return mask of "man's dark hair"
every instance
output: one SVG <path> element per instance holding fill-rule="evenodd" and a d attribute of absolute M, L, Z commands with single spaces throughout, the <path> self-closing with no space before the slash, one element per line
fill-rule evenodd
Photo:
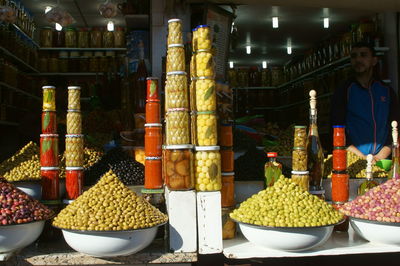
<path fill-rule="evenodd" d="M 370 51 L 372 55 L 372 56 L 376 56 L 376 51 L 375 53 L 374 45 L 372 43 L 366 42 L 358 42 L 352 45 L 352 49 L 357 48 L 368 48 Z"/>

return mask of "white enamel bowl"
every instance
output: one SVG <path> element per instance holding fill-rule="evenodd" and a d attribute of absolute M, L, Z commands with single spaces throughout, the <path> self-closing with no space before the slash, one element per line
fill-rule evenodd
<path fill-rule="evenodd" d="M 12 184 L 19 189 L 28 195 L 34 198 L 35 199 L 40 200 L 41 198 L 42 191 L 40 190 L 42 189 L 40 180 L 38 181 L 21 181 L 13 182 Z"/>
<path fill-rule="evenodd" d="M 40 235 L 44 227 L 45 221 L 37 221 L 33 222 L 13 225 L 0 226 L 0 253 L 9 253 L 25 247 L 29 245 L 35 241 Z"/>
<path fill-rule="evenodd" d="M 350 223 L 353 228 L 360 236 L 369 241 L 378 243 L 394 245 L 400 245 L 400 223 L 384 222 L 374 221 L 362 219 L 351 217 L 349 217 Z"/>

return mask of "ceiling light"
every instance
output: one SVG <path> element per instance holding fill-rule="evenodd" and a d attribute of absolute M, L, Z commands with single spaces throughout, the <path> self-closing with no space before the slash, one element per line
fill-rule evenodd
<path fill-rule="evenodd" d="M 62 27 L 63 28 L 59 23 L 55 23 L 55 29 L 58 31 L 62 31 Z"/>
<path fill-rule="evenodd" d="M 272 20 L 272 24 L 273 28 L 278 28 L 279 26 L 279 22 L 278 17 L 273 17 Z"/>
<path fill-rule="evenodd" d="M 267 61 L 262 61 L 262 68 L 265 69 L 267 68 Z"/>
<path fill-rule="evenodd" d="M 287 46 L 287 54 L 290 54 L 288 55 L 292 54 L 292 47 L 291 46 Z"/>
<path fill-rule="evenodd" d="M 251 46 L 249 45 L 247 46 L 246 47 L 246 52 L 247 54 L 251 54 Z"/>
<path fill-rule="evenodd" d="M 46 6 L 45 9 L 44 13 L 45 11 L 45 14 L 49 12 L 52 8 L 51 6 Z"/>
<path fill-rule="evenodd" d="M 324 28 L 329 28 L 329 18 L 324 18 L 323 21 Z"/>
<path fill-rule="evenodd" d="M 233 69 L 234 68 L 234 64 L 233 61 L 229 61 L 229 65 L 230 69 Z"/>
<path fill-rule="evenodd" d="M 114 22 L 113 21 L 109 21 L 107 24 L 107 30 L 110 31 L 114 31 Z"/>

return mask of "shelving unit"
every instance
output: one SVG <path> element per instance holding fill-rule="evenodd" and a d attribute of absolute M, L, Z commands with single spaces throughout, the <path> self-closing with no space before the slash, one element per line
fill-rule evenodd
<path fill-rule="evenodd" d="M 13 54 L 3 47 L 0 47 L 0 51 L 6 55 L 6 56 L 10 58 L 15 62 L 23 67 L 25 68 L 23 69 L 30 71 L 30 72 L 39 73 L 39 71 L 26 63 L 24 61 L 17 57 Z"/>
<path fill-rule="evenodd" d="M 39 48 L 40 51 L 125 51 L 128 49 L 124 48 L 77 48 L 59 47 L 53 47 L 49 48 Z"/>
<path fill-rule="evenodd" d="M 23 35 L 33 44 L 37 47 L 39 47 L 39 44 L 35 42 L 32 38 L 33 37 L 28 36 L 23 30 L 16 25 L 15 24 L 11 24 L 13 27 Z"/>
<path fill-rule="evenodd" d="M 18 88 L 16 88 L 7 84 L 3 82 L 0 82 L 0 87 L 5 87 L 9 89 L 13 90 L 19 93 L 21 93 L 36 100 L 41 101 L 41 98 L 39 97 L 22 90 Z"/>

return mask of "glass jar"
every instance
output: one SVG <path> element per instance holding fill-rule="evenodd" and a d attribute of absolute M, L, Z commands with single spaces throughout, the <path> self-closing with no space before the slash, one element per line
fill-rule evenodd
<path fill-rule="evenodd" d="M 57 132 L 56 111 L 43 111 L 42 114 L 42 133 L 45 134 L 56 134 Z"/>
<path fill-rule="evenodd" d="M 68 67 L 69 58 L 67 57 L 59 57 L 59 72 L 64 73 L 68 72 L 69 66 Z"/>
<path fill-rule="evenodd" d="M 248 87 L 249 83 L 249 74 L 247 69 L 243 68 L 238 71 L 238 83 L 239 87 Z"/>
<path fill-rule="evenodd" d="M 183 44 L 182 31 L 182 23 L 180 19 L 172 19 L 168 20 L 168 37 L 167 41 L 168 45 L 175 44 Z"/>
<path fill-rule="evenodd" d="M 222 185 L 221 180 L 221 157 L 219 151 L 219 146 L 196 146 L 195 149 L 196 152 L 195 157 L 195 173 L 196 191 L 217 191 L 221 190 Z"/>
<path fill-rule="evenodd" d="M 189 114 L 187 109 L 178 109 L 178 108 L 166 113 L 166 145 L 177 145 L 186 144 L 190 143 L 189 118 Z"/>
<path fill-rule="evenodd" d="M 201 112 L 208 111 L 215 111 L 216 109 L 216 84 L 214 79 L 200 77 L 196 82 L 196 107 L 197 111 Z"/>
<path fill-rule="evenodd" d="M 114 33 L 111 31 L 104 31 L 103 34 L 102 38 L 103 40 L 103 47 L 106 48 L 113 48 L 114 46 Z"/>
<path fill-rule="evenodd" d="M 65 34 L 65 46 L 70 48 L 74 48 L 77 47 L 77 36 L 76 32 L 74 28 L 67 28 Z"/>
<path fill-rule="evenodd" d="M 186 72 L 180 71 L 172 72 L 167 73 L 167 76 L 165 88 L 165 110 L 167 111 L 174 108 L 184 108 L 188 109 L 189 107 L 188 95 L 187 86 L 187 76 Z"/>
<path fill-rule="evenodd" d="M 54 72 L 59 72 L 59 59 L 57 57 L 53 57 L 49 59 L 48 68 L 49 72 L 56 73 Z"/>
<path fill-rule="evenodd" d="M 116 48 L 122 48 L 126 46 L 125 44 L 126 42 L 125 36 L 125 32 L 123 27 L 116 27 L 116 30 L 114 32 L 114 43 Z"/>
<path fill-rule="evenodd" d="M 89 42 L 90 36 L 89 32 L 87 28 L 80 28 L 78 32 L 78 38 L 77 44 L 78 42 L 78 48 L 89 48 Z"/>
<path fill-rule="evenodd" d="M 310 190 L 309 189 L 309 172 L 307 171 L 292 171 L 291 173 L 291 177 L 292 181 L 299 185 L 302 188 L 306 191 Z"/>
<path fill-rule="evenodd" d="M 53 29 L 50 27 L 43 27 L 40 33 L 40 43 L 41 47 L 52 47 L 53 41 Z"/>
<path fill-rule="evenodd" d="M 42 200 L 55 200 L 59 199 L 59 190 L 60 192 L 59 185 L 59 175 L 60 171 L 58 167 L 41 167 L 41 174 L 42 196 Z"/>
<path fill-rule="evenodd" d="M 194 188 L 194 179 L 193 162 L 193 158 L 192 145 L 173 145 L 171 146 L 164 146 L 163 155 L 164 165 L 165 183 L 167 187 L 171 190 L 189 190 Z"/>
<path fill-rule="evenodd" d="M 332 169 L 336 171 L 345 171 L 347 168 L 347 151 L 346 147 L 334 147 L 333 152 Z"/>
<path fill-rule="evenodd" d="M 341 125 L 334 125 L 333 128 L 333 146 L 336 147 L 342 147 L 346 146 L 345 131 L 345 126 Z"/>
<path fill-rule="evenodd" d="M 201 146 L 208 146 L 217 145 L 217 118 L 215 114 L 215 112 L 198 112 L 197 115 L 196 120 L 196 124 L 197 138 L 196 145 Z"/>
<path fill-rule="evenodd" d="M 68 110 L 67 117 L 67 134 L 81 134 L 82 132 L 82 116 L 80 111 L 78 110 Z"/>
<path fill-rule="evenodd" d="M 174 44 L 172 45 L 168 45 L 167 56 L 167 64 L 166 68 L 167 72 L 181 71 L 185 71 L 186 66 L 185 65 L 185 54 L 184 45 L 182 44 Z"/>
<path fill-rule="evenodd" d="M 58 167 L 58 134 L 41 134 L 40 137 L 40 165 L 44 167 Z"/>
<path fill-rule="evenodd" d="M 234 152 L 232 147 L 221 147 L 220 151 L 221 157 L 221 171 L 224 172 L 233 172 L 234 170 Z"/>
<path fill-rule="evenodd" d="M 65 140 L 66 147 L 65 150 L 65 163 L 67 167 L 82 167 L 84 164 L 84 139 L 83 135 L 79 134 L 67 134 Z"/>
<path fill-rule="evenodd" d="M 156 77 L 147 77 L 146 80 L 146 90 L 147 94 L 146 98 L 146 102 L 158 102 L 160 101 L 159 97 L 159 93 L 158 78 Z"/>
<path fill-rule="evenodd" d="M 219 128 L 219 142 L 220 146 L 224 146 L 229 147 L 233 146 L 233 140 L 232 125 L 226 124 L 221 124 Z"/>
<path fill-rule="evenodd" d="M 54 31 L 53 32 L 53 47 L 65 47 L 65 34 L 63 30 L 60 31 L 56 30 Z"/>
<path fill-rule="evenodd" d="M 224 207 L 231 207 L 235 205 L 234 192 L 234 172 L 222 172 L 221 177 L 222 175 L 222 180 L 221 199 L 221 206 Z M 221 156 L 222 158 L 222 153 Z"/>
<path fill-rule="evenodd" d="M 161 151 L 162 143 L 162 124 L 156 123 L 151 123 L 153 124 L 147 123 L 149 124 L 145 124 L 145 155 L 148 157 L 161 157 L 162 155 L 162 149 Z"/>
<path fill-rule="evenodd" d="M 97 27 L 94 27 L 90 33 L 90 47 L 93 48 L 101 48 L 102 42 L 102 33 L 101 28 Z"/>
<path fill-rule="evenodd" d="M 43 108 L 42 106 L 43 111 L 56 111 L 56 103 L 55 98 L 56 100 L 56 91 L 54 86 L 44 86 L 42 87 L 43 91 Z"/>
<path fill-rule="evenodd" d="M 207 77 L 214 78 L 215 76 L 215 65 L 213 60 L 212 53 L 208 50 L 198 50 L 196 53 L 196 76 L 199 77 Z"/>
<path fill-rule="evenodd" d="M 306 148 L 307 134 L 306 126 L 295 126 L 294 129 L 294 147 L 305 148 Z"/>
<path fill-rule="evenodd" d="M 79 197 L 83 192 L 83 186 L 84 168 L 82 167 L 66 167 L 66 178 L 65 182 L 66 194 L 67 199 L 75 199 Z"/>
<path fill-rule="evenodd" d="M 349 176 L 347 172 L 345 171 L 333 171 L 331 180 L 332 184 L 332 201 L 336 203 L 344 203 L 348 201 L 349 199 Z"/>
<path fill-rule="evenodd" d="M 81 56 L 79 62 L 79 71 L 82 72 L 89 72 L 89 58 L 85 56 Z"/>
<path fill-rule="evenodd" d="M 307 171 L 307 153 L 306 149 L 299 147 L 295 147 L 293 148 L 292 157 L 292 167 L 293 171 Z"/>
<path fill-rule="evenodd" d="M 282 164 L 276 161 L 276 159 L 278 155 L 276 152 L 269 152 L 268 151 L 267 156 L 269 159 L 269 161 L 265 163 L 264 168 L 265 183 L 267 188 L 268 187 L 275 185 L 274 184 L 279 178 L 282 174 Z"/>
<path fill-rule="evenodd" d="M 161 157 L 146 157 L 145 160 L 145 180 L 144 187 L 147 189 L 159 189 L 163 187 L 162 170 L 162 161 Z"/>
<path fill-rule="evenodd" d="M 146 123 L 160 123 L 160 103 L 158 102 L 147 102 L 146 105 Z"/>
<path fill-rule="evenodd" d="M 198 50 L 207 49 L 211 49 L 212 45 L 212 40 L 210 27 L 206 25 L 199 25 L 197 28 L 197 48 Z"/>

